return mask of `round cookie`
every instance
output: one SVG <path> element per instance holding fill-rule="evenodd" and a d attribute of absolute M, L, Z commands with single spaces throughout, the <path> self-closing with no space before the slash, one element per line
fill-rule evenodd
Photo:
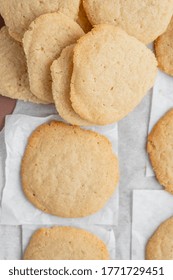
<path fill-rule="evenodd" d="M 172 251 L 173 245 L 173 237 L 172 239 L 173 233 L 173 216 L 162 223 L 157 229 L 149 240 L 146 246 L 146 260 L 173 260 L 173 249 Z"/>
<path fill-rule="evenodd" d="M 23 259 L 26 260 L 109 260 L 109 254 L 105 244 L 98 237 L 91 233 L 82 229 L 71 227 L 66 227 L 58 226 L 51 228 L 42 228 L 36 231 L 32 236 L 28 246 L 25 251 Z"/>
<path fill-rule="evenodd" d="M 83 4 L 90 22 L 94 25 L 104 23 L 108 23 L 113 24 L 120 27 L 125 30 L 128 34 L 133 36 L 144 43 L 149 44 L 165 31 L 170 21 L 173 14 L 173 0 L 163 0 L 165 1 L 157 0 L 145 0 L 141 1 L 123 0 L 111 0 L 107 1 L 93 0 L 83 0 Z"/>
<path fill-rule="evenodd" d="M 114 192 L 119 178 L 118 165 L 118 161 L 112 150 L 112 146 L 106 137 L 91 131 L 84 130 L 76 126 L 70 126 L 60 122 L 54 121 L 48 124 L 47 123 L 37 128 L 31 136 L 27 145 L 22 162 L 21 170 L 21 174 L 23 190 L 26 196 L 33 205 L 45 212 L 62 217 L 74 218 L 88 216 L 100 210 L 107 202 Z"/>
<path fill-rule="evenodd" d="M 165 33 L 160 36 L 155 42 L 154 46 L 155 48 L 155 52 L 157 59 L 159 68 L 169 75 L 173 76 L 173 43 L 172 39 L 173 35 L 173 17 Z"/>
<path fill-rule="evenodd" d="M 36 103 L 44 103 L 33 95 L 30 90 L 29 85 L 25 55 L 22 48 L 21 44 L 15 41 L 11 37 L 8 32 L 7 27 L 3 27 L 0 31 L 0 94 L 4 96 L 25 101 L 28 101 Z"/>
<path fill-rule="evenodd" d="M 77 22 L 81 27 L 84 31 L 85 33 L 89 32 L 92 28 L 92 26 L 90 22 L 89 21 L 83 6 L 83 1 L 81 0 L 80 9 L 79 7 L 79 12 L 77 20 Z"/>
<path fill-rule="evenodd" d="M 72 106 L 76 113 L 80 115 L 82 118 L 99 125 L 104 125 L 116 122 L 123 118 L 137 106 L 150 88 L 153 86 L 157 71 L 157 63 L 154 54 L 142 43 L 133 37 L 130 36 L 121 29 L 112 25 L 102 24 L 94 27 L 91 32 L 88 33 L 79 39 L 74 49 L 73 68 L 73 72 L 71 84 L 71 98 Z"/>
<path fill-rule="evenodd" d="M 157 179 L 161 185 L 165 187 L 165 190 L 173 194 L 173 171 L 172 173 L 173 167 L 173 113 L 173 109 L 172 109 L 163 116 L 156 124 L 148 137 L 147 149 L 151 163 Z"/>
<path fill-rule="evenodd" d="M 78 12 L 79 10 L 80 0 L 24 0 L 0 0 L 0 12 L 5 21 L 5 23 L 9 29 L 10 34 L 15 40 L 22 41 L 23 36 L 25 32 L 28 28 L 31 22 L 41 15 L 43 14 L 60 11 L 61 12 L 75 20 L 77 19 Z"/>
<path fill-rule="evenodd" d="M 28 71 L 29 75 L 30 87 L 33 94 L 39 98 L 48 102 L 53 102 L 52 91 L 52 82 L 51 78 L 50 67 L 53 62 L 60 54 L 63 49 L 64 48 L 69 45 L 75 43 L 77 39 L 81 37 L 84 33 L 78 24 L 66 16 L 61 13 L 53 13 L 47 14 L 41 16 L 31 23 L 28 31 L 24 34 L 23 43 L 25 52 L 27 59 Z"/>
<path fill-rule="evenodd" d="M 52 81 L 53 81 L 52 86 L 52 93 L 56 108 L 60 116 L 69 123 L 74 125 L 85 126 L 91 126 L 92 124 L 83 119 L 78 115 L 75 112 L 72 107 L 70 99 L 70 87 L 71 79 L 73 68 L 73 54 L 74 46 L 76 45 L 72 45 L 65 48 L 58 59 L 54 61 L 51 67 Z"/>

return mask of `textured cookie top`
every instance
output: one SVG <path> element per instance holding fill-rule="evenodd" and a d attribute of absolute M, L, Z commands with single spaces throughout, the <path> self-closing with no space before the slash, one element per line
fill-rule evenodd
<path fill-rule="evenodd" d="M 107 249 L 104 243 L 96 236 L 82 229 L 71 227 L 62 227 L 58 227 L 48 228 L 44 228 L 40 229 L 34 233 L 24 254 L 24 259 L 27 260 L 109 260 L 109 254 Z"/>
<path fill-rule="evenodd" d="M 28 28 L 31 22 L 36 19 L 40 15 L 52 12 L 57 12 L 59 11 L 72 18 L 73 19 L 77 19 L 78 12 L 79 10 L 80 0 L 0 0 L 0 12 L 5 21 L 6 24 L 9 29 L 10 35 L 14 37 L 16 40 L 21 41 L 25 32 Z"/>
<path fill-rule="evenodd" d="M 83 118 L 93 123 L 103 125 L 115 122 L 123 118 L 137 106 L 149 89 L 153 86 L 157 70 L 157 63 L 154 54 L 142 43 L 133 37 L 130 36 L 121 29 L 112 25 L 105 24 L 101 24 L 92 29 L 92 31 L 83 36 L 77 43 L 74 49 L 74 61 L 71 89 L 71 99 L 74 110 Z"/>
<path fill-rule="evenodd" d="M 146 259 L 149 260 L 173 260 L 173 216 L 162 223 L 157 229 L 149 240 L 146 247 Z"/>
<path fill-rule="evenodd" d="M 107 0 L 83 0 L 85 10 L 87 14 L 90 21 L 93 25 L 103 23 L 109 23 L 113 24 L 122 28 L 130 35 L 135 37 L 146 44 L 147 44 L 153 41 L 160 35 L 165 31 L 171 19 L 173 12 L 173 0 L 163 0 L 165 1 L 157 0 Z"/>
<path fill-rule="evenodd" d="M 60 13 L 49 13 L 41 16 L 31 23 L 28 31 L 24 34 L 23 43 L 25 52 L 27 59 L 28 70 L 30 83 L 30 87 L 33 94 L 42 99 L 48 102 L 53 102 L 52 92 L 51 88 L 52 84 L 50 69 L 50 67 L 53 62 L 60 54 L 63 49 L 67 46 L 76 42 L 76 40 L 84 34 L 83 30 L 81 29 L 79 25 L 68 17 Z"/>
<path fill-rule="evenodd" d="M 173 39 L 172 41 L 173 35 L 173 17 L 165 33 L 160 36 L 155 42 L 155 51 L 158 62 L 158 64 L 159 68 L 168 74 L 173 76 Z"/>
<path fill-rule="evenodd" d="M 29 87 L 29 83 L 27 71 L 25 55 L 22 48 L 21 44 L 15 41 L 10 36 L 6 27 L 3 27 L 0 31 L 0 94 L 11 98 L 26 101 L 30 101 L 36 103 L 44 103 L 35 97 L 31 92 Z"/>
<path fill-rule="evenodd" d="M 48 213 L 62 217 L 83 217 L 95 213 L 101 209 L 112 195 L 118 182 L 118 161 L 113 153 L 111 144 L 106 137 L 91 131 L 84 130 L 74 126 L 70 126 L 59 122 L 53 122 L 43 125 L 37 128 L 30 137 L 22 162 L 21 172 L 23 189 L 28 199 L 38 208 Z"/>
<path fill-rule="evenodd" d="M 58 59 L 54 61 L 51 67 L 52 81 L 53 81 L 52 85 L 52 89 L 53 97 L 55 104 L 57 110 L 60 116 L 69 123 L 74 125 L 85 126 L 91 126 L 92 124 L 83 119 L 77 114 L 75 112 L 72 107 L 72 105 L 70 99 L 70 89 L 71 79 L 73 68 L 73 54 L 74 46 L 76 45 L 72 45 L 65 48 Z"/>
<path fill-rule="evenodd" d="M 173 109 L 172 109 L 162 117 L 154 127 L 149 136 L 148 139 L 147 149 L 152 166 L 157 178 L 161 185 L 165 187 L 166 191 L 171 192 L 173 195 L 173 171 L 172 173 L 173 167 Z"/>

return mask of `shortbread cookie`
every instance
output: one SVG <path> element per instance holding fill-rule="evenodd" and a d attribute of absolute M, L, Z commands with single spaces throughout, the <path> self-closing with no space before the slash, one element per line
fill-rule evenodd
<path fill-rule="evenodd" d="M 154 54 L 142 43 L 136 39 L 128 35 L 121 29 L 112 25 L 102 24 L 97 26 L 79 40 L 74 49 L 73 68 L 73 72 L 71 86 L 71 96 L 72 106 L 76 112 L 78 114 L 83 118 L 93 123 L 100 125 L 108 124 L 119 121 L 135 108 L 140 102 L 149 89 L 153 86 L 157 70 L 157 63 Z"/>
<path fill-rule="evenodd" d="M 81 26 L 85 33 L 89 32 L 92 28 L 92 26 L 90 22 L 89 21 L 83 6 L 83 1 L 81 0 L 80 9 L 79 7 L 79 12 L 77 20 L 77 23 Z"/>
<path fill-rule="evenodd" d="M 42 228 L 36 231 L 32 236 L 28 246 L 25 251 L 24 256 L 24 260 L 109 260 L 109 253 L 107 249 L 105 244 L 98 237 L 91 233 L 82 229 L 71 227 L 66 227 L 59 226 L 51 228 Z"/>
<path fill-rule="evenodd" d="M 29 87 L 29 83 L 27 71 L 25 55 L 22 48 L 21 44 L 15 41 L 10 36 L 6 27 L 3 27 L 0 31 L 0 95 L 1 95 L 15 99 L 37 103 L 44 103 L 34 96 L 31 92 Z"/>
<path fill-rule="evenodd" d="M 148 142 L 147 149 L 152 166 L 157 178 L 161 185 L 165 186 L 165 190 L 173 194 L 173 171 L 172 173 L 173 167 L 173 109 L 172 109 L 163 116 L 154 127 L 149 136 L 148 137 Z"/>
<path fill-rule="evenodd" d="M 172 76 L 173 76 L 173 39 L 172 41 L 173 35 L 173 17 L 165 33 L 160 36 L 155 42 L 155 51 L 158 63 L 159 68 L 168 74 Z"/>
<path fill-rule="evenodd" d="M 52 12 L 57 12 L 59 11 L 70 17 L 76 21 L 78 14 L 79 10 L 80 0 L 24 0 L 0 0 L 0 12 L 5 21 L 6 24 L 9 29 L 10 35 L 14 37 L 16 40 L 21 41 L 25 32 L 28 28 L 31 22 L 41 15 Z"/>
<path fill-rule="evenodd" d="M 62 217 L 67 217 L 71 218 L 88 216 L 100 210 L 107 202 L 114 192 L 118 181 L 118 161 L 116 157 L 113 153 L 111 144 L 106 137 L 91 131 L 83 130 L 76 126 L 70 126 L 60 122 L 53 122 L 45 124 L 37 128 L 30 137 L 22 162 L 21 172 L 23 189 L 26 196 L 36 207 L 48 213 Z"/>
<path fill-rule="evenodd" d="M 69 123 L 74 125 L 87 126 L 91 126 L 92 124 L 81 118 L 80 117 L 80 116 L 76 114 L 72 107 L 70 99 L 70 87 L 71 79 L 73 68 L 73 54 L 74 46 L 76 45 L 72 45 L 65 48 L 58 59 L 54 61 L 51 67 L 52 79 L 53 83 L 52 84 L 52 89 L 53 97 L 55 104 L 57 110 L 60 116 Z"/>
<path fill-rule="evenodd" d="M 135 37 L 144 43 L 147 44 L 153 41 L 160 35 L 165 31 L 170 21 L 173 14 L 173 0 L 163 0 L 165 1 L 157 0 L 145 0 L 141 1 L 123 0 L 83 0 L 84 7 L 90 22 L 94 25 L 102 23 L 108 23 L 113 24 L 122 28 L 130 35 Z"/>
<path fill-rule="evenodd" d="M 173 260 L 173 249 L 172 251 L 173 245 L 173 216 L 162 223 L 157 229 L 149 240 L 146 247 L 146 259 L 149 260 Z"/>
<path fill-rule="evenodd" d="M 24 48 L 27 59 L 28 70 L 30 83 L 30 87 L 33 94 L 39 98 L 48 102 L 53 102 L 52 91 L 52 82 L 51 78 L 50 67 L 53 62 L 60 54 L 63 49 L 64 48 L 69 45 L 75 43 L 77 39 L 81 37 L 84 33 L 78 24 L 66 16 L 61 13 L 53 13 L 47 14 L 41 16 L 31 23 L 29 30 L 25 33 L 23 41 Z"/>

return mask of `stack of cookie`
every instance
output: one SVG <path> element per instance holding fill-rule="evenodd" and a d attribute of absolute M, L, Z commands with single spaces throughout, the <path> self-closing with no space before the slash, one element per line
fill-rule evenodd
<path fill-rule="evenodd" d="M 156 39 L 166 28 L 171 18 L 173 1 L 160 4 L 156 0 L 154 5 L 147 1 L 140 11 L 137 4 L 131 5 L 131 1 L 127 1 L 122 7 L 118 6 L 119 1 L 110 1 L 109 5 L 100 5 L 99 1 L 83 1 L 77 0 L 69 1 L 31 1 L 23 3 L 24 1 L 0 0 L 0 10 L 7 26 L 0 31 L 1 50 L 1 65 L 4 73 L 0 87 L 0 91 L 4 95 L 19 99 L 40 103 L 55 103 L 58 112 L 65 121 L 77 125 L 105 125 L 119 121 L 138 105 L 148 90 L 153 86 L 157 70 L 157 62 L 152 52 L 144 45 Z M 145 20 L 141 17 L 144 13 L 148 15 Z M 136 13 L 136 18 L 133 17 L 132 11 Z M 9 47 L 8 57 L 6 51 Z M 118 14 L 121 9 L 122 14 Z M 18 54 L 16 58 L 14 52 Z"/>
<path fill-rule="evenodd" d="M 120 1 L 116 0 L 105 1 L 95 0 L 57 0 L 53 1 L 45 0 L 33 0 L 27 1 L 17 0 L 0 0 L 0 12 L 7 26 L 0 30 L 0 90 L 1 94 L 12 98 L 44 104 L 54 103 L 59 114 L 67 123 L 79 126 L 106 125 L 114 123 L 122 119 L 138 105 L 149 89 L 153 86 L 157 71 L 157 62 L 154 54 L 146 46 L 165 31 L 171 19 L 173 12 L 173 0 Z M 30 137 L 22 162 L 21 173 L 23 189 L 26 196 L 31 203 L 44 212 L 66 218 L 76 218 L 90 215 L 100 210 L 106 203 L 112 195 L 119 181 L 118 160 L 113 153 L 111 143 L 102 135 L 73 126 L 57 122 L 53 122 L 37 128 Z M 42 230 L 34 235 L 25 254 L 25 259 L 65 258 L 63 259 L 79 258 L 108 259 L 108 254 L 103 243 L 95 237 L 76 229 L 63 228 L 59 227 L 48 230 Z M 78 248 L 76 240 L 83 245 L 81 252 Z M 73 251 L 68 251 L 69 243 L 73 247 Z M 58 240 L 55 247 L 51 239 Z M 39 253 L 34 249 L 39 244 Z M 60 255 L 59 248 L 63 248 Z"/>

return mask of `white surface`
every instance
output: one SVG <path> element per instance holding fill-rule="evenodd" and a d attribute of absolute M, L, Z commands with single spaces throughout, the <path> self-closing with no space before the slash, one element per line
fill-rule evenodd
<path fill-rule="evenodd" d="M 0 204 L 1 206 L 1 201 L 2 193 L 5 182 L 5 170 L 4 165 L 5 167 L 6 151 L 4 139 L 4 128 L 1 132 L 0 130 Z"/>
<path fill-rule="evenodd" d="M 104 228 L 100 226 L 88 225 L 84 227 L 81 227 L 81 226 L 77 224 L 73 224 L 73 228 L 74 227 L 82 228 L 96 235 L 97 236 L 104 242 L 108 249 L 111 259 L 115 260 L 116 251 L 115 253 L 116 249 L 115 237 L 113 229 L 109 228 Z M 36 225 L 28 226 L 30 225 L 25 226 L 22 226 L 22 247 L 23 253 L 26 248 L 33 233 L 38 229 L 42 227 L 48 227 L 46 226 Z"/>
<path fill-rule="evenodd" d="M 57 112 L 54 105 L 53 104 L 49 105 L 44 105 L 31 103 L 29 102 L 17 101 L 15 108 L 13 112 L 13 114 L 22 114 L 31 116 L 44 117 L 55 114 L 57 114 Z"/>
<path fill-rule="evenodd" d="M 22 252 L 21 247 L 21 231 L 20 227 L 16 226 L 12 226 L 0 225 L 0 260 L 16 260 L 21 259 Z"/>
<path fill-rule="evenodd" d="M 155 190 L 150 191 L 144 190 L 134 190 L 133 192 L 133 196 L 132 231 L 132 260 L 141 260 L 145 259 L 145 247 L 149 238 L 151 237 L 154 232 L 162 222 L 169 218 L 173 215 L 173 196 L 165 191 L 161 190 Z"/>
<path fill-rule="evenodd" d="M 43 212 L 34 207 L 24 196 L 20 180 L 20 170 L 21 160 L 26 146 L 27 140 L 29 136 L 35 128 L 45 122 L 55 119 L 61 119 L 56 115 L 45 118 L 32 117 L 23 115 L 14 115 L 6 117 L 5 134 L 5 139 L 7 152 L 6 167 L 5 171 L 6 177 L 6 182 L 3 194 L 2 202 L 1 223 L 6 224 L 20 225 L 23 224 L 64 224 L 68 222 L 69 225 L 75 222 L 79 222 L 82 224 L 90 223 L 94 224 L 113 225 L 117 224 L 118 216 L 118 191 L 116 191 L 105 207 L 97 213 L 88 217 L 77 219 L 65 219 L 50 215 Z M 118 147 L 118 140 L 117 125 L 112 125 L 105 127 L 96 127 L 91 129 L 106 135 L 112 143 L 114 152 L 117 153 Z"/>
<path fill-rule="evenodd" d="M 173 108 L 173 77 L 170 76 L 160 71 L 159 70 L 158 74 L 153 90 L 152 103 L 150 116 L 149 129 L 149 133 L 157 122 L 166 112 L 172 108 Z M 147 159 L 146 170 L 146 175 L 147 177 L 154 176 L 154 174 L 153 170 L 149 161 L 149 159 Z"/>

